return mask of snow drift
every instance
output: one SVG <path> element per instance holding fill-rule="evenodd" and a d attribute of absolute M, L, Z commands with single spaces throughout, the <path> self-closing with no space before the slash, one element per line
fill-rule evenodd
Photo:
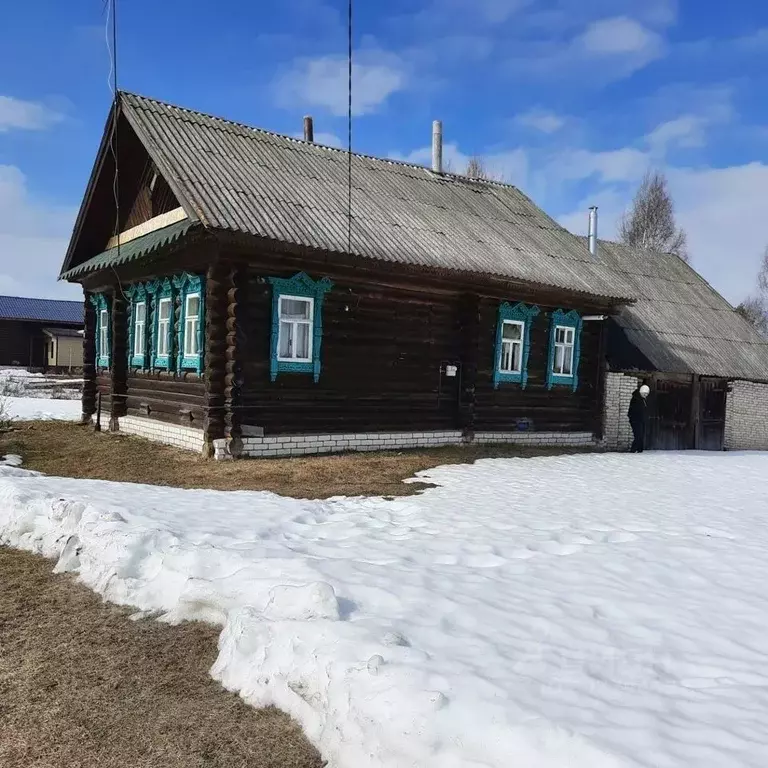
<path fill-rule="evenodd" d="M 160 614 L 164 621 L 200 619 L 223 625 L 213 676 L 254 705 L 274 704 L 297 718 L 331 765 L 341 768 L 510 768 L 564 768 L 765 766 L 768 762 L 768 551 L 768 455 L 647 454 L 483 461 L 471 466 L 442 467 L 420 475 L 439 487 L 404 499 L 347 498 L 307 502 L 268 493 L 193 491 L 37 476 L 11 460 L 0 466 L 0 541 L 57 559 L 57 571 L 70 571 L 109 600 Z"/>

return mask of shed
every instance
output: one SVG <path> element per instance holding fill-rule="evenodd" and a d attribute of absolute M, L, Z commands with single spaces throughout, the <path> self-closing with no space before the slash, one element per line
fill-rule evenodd
<path fill-rule="evenodd" d="M 44 329 L 54 326 L 62 332 L 76 332 L 83 329 L 84 310 L 82 301 L 73 301 L 7 296 L 0 296 L 0 365 L 44 369 L 52 365 L 49 360 L 50 348 L 50 335 L 46 334 Z"/>

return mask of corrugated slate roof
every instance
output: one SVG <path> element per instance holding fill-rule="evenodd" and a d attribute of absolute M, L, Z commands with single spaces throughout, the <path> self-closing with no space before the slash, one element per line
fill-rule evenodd
<path fill-rule="evenodd" d="M 84 313 L 83 303 L 79 301 L 58 300 L 7 296 L 0 296 L 0 319 L 36 321 L 51 323 L 83 323 Z"/>
<path fill-rule="evenodd" d="M 354 154 L 351 254 L 389 262 L 498 276 L 614 299 L 627 298 L 624 284 L 592 259 L 584 244 L 549 217 L 514 186 L 437 173 L 423 167 Z M 231 230 L 275 240 L 340 253 L 347 253 L 347 156 L 346 152 L 256 129 L 123 92 L 119 97 L 123 112 L 188 213 L 209 228 Z M 82 273 L 78 266 L 63 275 L 68 278 Z"/>
<path fill-rule="evenodd" d="M 729 378 L 768 380 L 768 342 L 718 293 L 693 269 L 675 255 L 641 250 L 606 241 L 599 241 L 598 262 L 619 274 L 637 300 L 634 305 L 623 308 L 616 320 L 632 344 L 660 371 L 674 373 L 691 373 Z"/>
<path fill-rule="evenodd" d="M 117 266 L 147 255 L 161 247 L 176 241 L 193 227 L 198 225 L 187 218 L 168 226 L 148 233 L 99 254 L 62 274 L 59 279 L 68 280 L 92 271 Z"/>

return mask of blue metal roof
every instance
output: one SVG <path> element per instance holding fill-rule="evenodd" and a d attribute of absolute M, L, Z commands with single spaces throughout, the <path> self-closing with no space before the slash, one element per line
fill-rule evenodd
<path fill-rule="evenodd" d="M 6 296 L 0 296 L 0 319 L 7 319 L 37 321 L 52 323 L 83 324 L 84 312 L 82 301 L 57 300 Z"/>

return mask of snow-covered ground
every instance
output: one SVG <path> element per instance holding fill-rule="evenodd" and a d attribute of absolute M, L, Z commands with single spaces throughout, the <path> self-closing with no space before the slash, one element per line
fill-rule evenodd
<path fill-rule="evenodd" d="M 42 477 L 10 465 L 0 466 L 0 541 L 58 558 L 57 570 L 77 571 L 83 581 L 112 601 L 163 613 L 167 621 L 202 618 L 224 625 L 212 675 L 256 705 L 273 703 L 296 717 L 333 767 L 467 768 L 762 767 L 768 760 L 768 454 L 645 454 L 497 460 L 434 469 L 420 475 L 439 486 L 410 498 L 337 498 L 325 501 L 294 500 L 267 493 L 197 491 Z"/>
<path fill-rule="evenodd" d="M 77 420 L 81 417 L 81 392 L 82 378 L 48 377 L 41 373 L 31 373 L 22 368 L 0 368 L 0 417 L 18 420 L 48 420 L 52 419 Z"/>
<path fill-rule="evenodd" d="M 32 397 L 0 397 L 0 408 L 6 417 L 16 420 L 80 420 L 82 409 L 80 400 L 58 399 L 51 399 Z"/>

